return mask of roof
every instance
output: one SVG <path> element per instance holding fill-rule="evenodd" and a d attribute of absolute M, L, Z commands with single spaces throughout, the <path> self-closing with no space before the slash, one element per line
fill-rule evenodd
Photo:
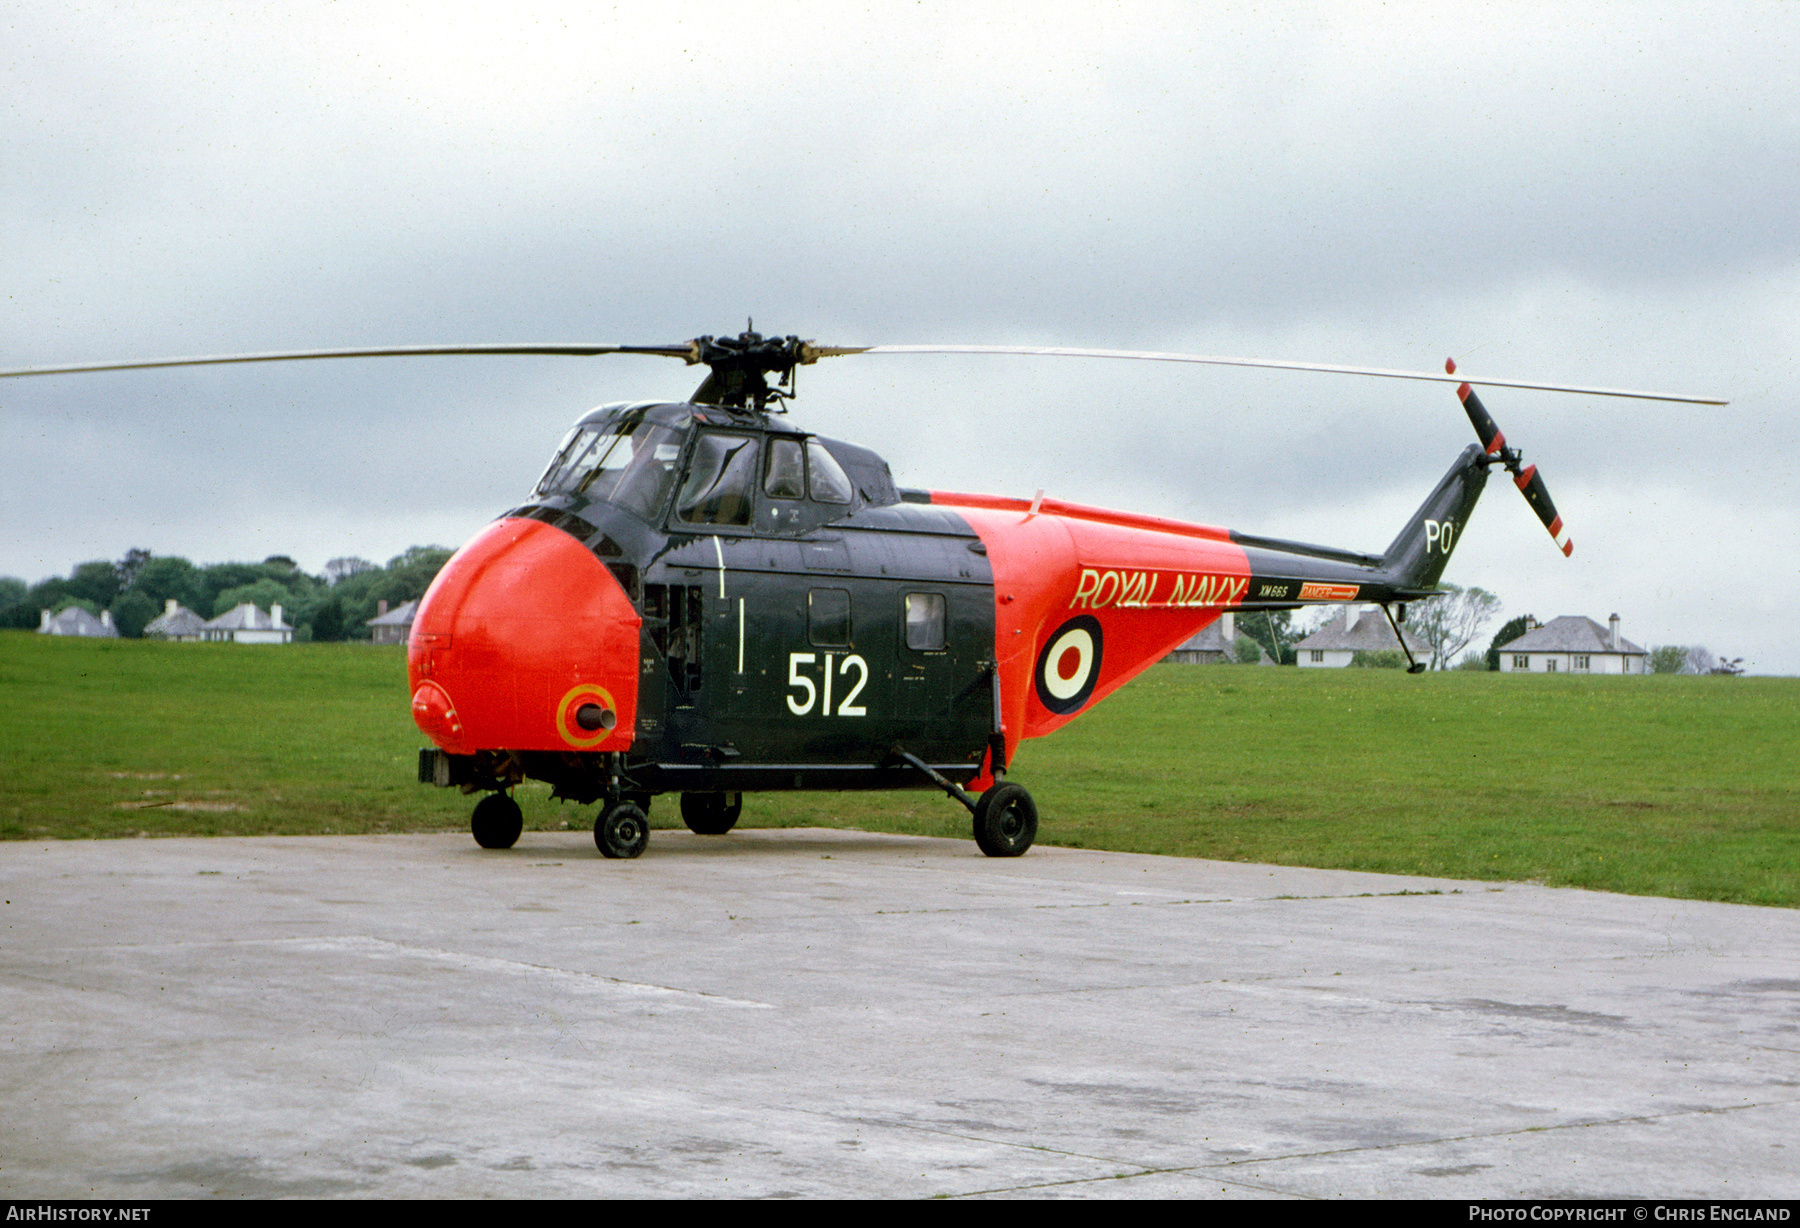
<path fill-rule="evenodd" d="M 143 632 L 144 637 L 174 637 L 198 635 L 204 624 L 199 614 L 183 606 L 177 605 L 145 625 Z"/>
<path fill-rule="evenodd" d="M 1223 636 L 1223 618 L 1209 624 L 1193 636 L 1179 644 L 1172 651 L 1205 651 L 1230 653 L 1234 651 L 1234 643 L 1226 641 Z"/>
<path fill-rule="evenodd" d="M 276 622 L 271 616 L 252 603 L 241 603 L 228 612 L 204 623 L 203 627 L 208 630 L 291 631 L 292 627 L 284 622 Z"/>
<path fill-rule="evenodd" d="M 80 606 L 71 606 L 47 618 L 39 628 L 40 633 L 57 635 L 108 638 L 116 638 L 118 633 L 111 623 L 89 613 Z"/>
<path fill-rule="evenodd" d="M 1325 624 L 1295 645 L 1296 650 L 1400 651 L 1401 646 L 1385 616 L 1376 609 L 1363 610 L 1353 621 L 1350 617 L 1352 611 L 1346 607 L 1340 614 L 1334 614 Z M 1406 633 L 1406 644 L 1411 647 L 1415 655 L 1428 651 L 1412 634 Z"/>
<path fill-rule="evenodd" d="M 414 620 L 414 615 L 419 602 L 415 599 L 404 603 L 382 616 L 368 620 L 368 626 L 409 626 Z"/>
<path fill-rule="evenodd" d="M 1646 655 L 1646 649 L 1621 637 L 1619 649 L 1612 648 L 1609 628 L 1583 616 L 1561 616 L 1499 647 L 1502 652 L 1569 652 L 1593 654 Z"/>

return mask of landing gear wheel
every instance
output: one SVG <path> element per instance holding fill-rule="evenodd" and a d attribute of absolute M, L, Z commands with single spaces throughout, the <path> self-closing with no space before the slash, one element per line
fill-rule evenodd
<path fill-rule="evenodd" d="M 680 805 L 683 821 L 693 833 L 703 835 L 723 835 L 731 830 L 740 817 L 742 809 L 742 793 L 684 792 L 681 796 Z"/>
<path fill-rule="evenodd" d="M 477 843 L 486 849 L 506 849 L 514 846 L 522 831 L 522 812 L 517 803 L 507 794 L 498 792 L 485 797 L 475 806 L 471 820 L 471 831 Z"/>
<path fill-rule="evenodd" d="M 973 819 L 974 838 L 983 853 L 991 857 L 1017 857 L 1029 849 L 1034 841 L 1038 825 L 1038 816 L 1035 804 L 1025 789 L 1013 783 L 1002 783 L 989 788 L 977 801 Z"/>
<path fill-rule="evenodd" d="M 596 820 L 594 828 L 595 843 L 602 855 L 609 859 L 631 859 L 640 856 L 647 846 L 649 829 L 647 817 L 642 809 L 632 802 L 622 802 L 604 810 Z"/>

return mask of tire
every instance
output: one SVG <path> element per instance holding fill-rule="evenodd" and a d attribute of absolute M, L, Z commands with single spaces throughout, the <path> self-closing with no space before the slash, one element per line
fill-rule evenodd
<path fill-rule="evenodd" d="M 686 792 L 681 795 L 680 805 L 683 821 L 690 831 L 700 835 L 724 835 L 733 828 L 742 812 L 742 794 L 736 793 Z"/>
<path fill-rule="evenodd" d="M 1037 807 L 1025 789 L 1013 783 L 1001 783 L 990 788 L 978 799 L 973 820 L 974 837 L 982 852 L 991 857 L 1017 857 L 1027 851 L 1035 840 L 1038 824 Z"/>
<path fill-rule="evenodd" d="M 641 808 L 630 802 L 621 802 L 603 811 L 596 820 L 594 830 L 595 843 L 602 855 L 609 859 L 632 859 L 641 855 L 647 846 L 649 829 L 647 816 Z"/>
<path fill-rule="evenodd" d="M 505 793 L 497 792 L 484 797 L 475 807 L 471 819 L 471 831 L 477 843 L 485 849 L 506 849 L 514 846 L 522 831 L 522 812 L 517 803 Z"/>

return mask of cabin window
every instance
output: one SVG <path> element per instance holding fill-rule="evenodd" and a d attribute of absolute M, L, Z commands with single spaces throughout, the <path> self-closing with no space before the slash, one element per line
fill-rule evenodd
<path fill-rule="evenodd" d="M 808 618 L 809 644 L 819 647 L 851 647 L 850 592 L 839 589 L 811 589 L 808 595 Z"/>
<path fill-rule="evenodd" d="M 749 525 L 756 477 L 756 448 L 754 439 L 747 436 L 715 432 L 701 434 L 694 449 L 677 502 L 678 519 L 691 523 L 726 525 Z"/>
<path fill-rule="evenodd" d="M 1590 667 L 1589 662 L 1589 656 L 1585 655 L 1576 655 L 1573 659 L 1572 668 L 1577 671 L 1588 671 Z"/>
<path fill-rule="evenodd" d="M 797 499 L 804 497 L 805 480 L 804 457 L 800 441 L 789 439 L 775 439 L 770 441 L 766 474 L 764 480 L 764 492 L 772 498 Z"/>
<path fill-rule="evenodd" d="M 1545 668 L 1545 672 L 1557 672 L 1558 668 L 1558 663 L 1557 659 L 1553 657 L 1546 658 Z"/>
<path fill-rule="evenodd" d="M 1324 650 L 1309 650 L 1309 658 L 1312 663 L 1318 664 L 1322 664 L 1324 660 Z"/>
<path fill-rule="evenodd" d="M 944 595 L 925 593 L 909 593 L 904 596 L 904 622 L 906 647 L 917 651 L 942 651 L 947 647 L 946 603 Z"/>
<path fill-rule="evenodd" d="M 1529 670 L 1530 666 L 1530 659 L 1528 655 L 1518 654 L 1512 656 L 1512 667 L 1516 670 Z"/>
<path fill-rule="evenodd" d="M 810 468 L 810 490 L 812 499 L 817 502 L 835 504 L 848 504 L 852 500 L 853 486 L 848 476 L 836 460 L 826 449 L 815 440 L 808 440 L 806 447 Z"/>

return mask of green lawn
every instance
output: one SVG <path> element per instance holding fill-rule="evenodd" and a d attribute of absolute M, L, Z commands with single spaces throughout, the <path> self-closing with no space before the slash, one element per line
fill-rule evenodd
<path fill-rule="evenodd" d="M 1800 895 L 1800 679 L 1656 676 L 1637 678 L 1160 666 L 1061 733 L 1026 746 L 1011 775 L 1039 800 L 1042 843 L 1298 865 L 1553 883 L 1627 892 L 1798 906 Z M 0 835 L 13 838 L 446 830 L 465 826 L 471 799 L 413 783 L 420 735 L 410 722 L 401 652 L 362 645 L 296 645 L 280 648 L 66 640 L 8 631 L 0 635 Z M 967 837 L 967 813 L 934 792 L 888 794 L 771 794 L 747 798 L 745 825 L 825 825 Z M 593 810 L 551 802 L 543 786 L 518 792 L 530 828 L 587 827 Z M 658 799 L 656 826 L 679 826 L 671 799 Z"/>

